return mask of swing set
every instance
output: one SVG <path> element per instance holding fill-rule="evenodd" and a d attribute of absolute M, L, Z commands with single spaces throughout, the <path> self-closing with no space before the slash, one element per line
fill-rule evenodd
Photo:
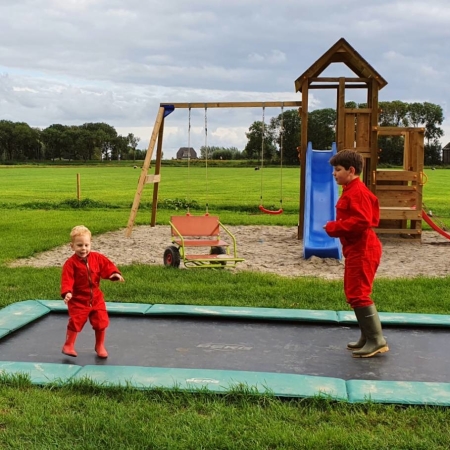
<path fill-rule="evenodd" d="M 187 214 L 182 216 L 172 216 L 170 220 L 172 243 L 164 252 L 164 265 L 172 267 L 179 267 L 182 260 L 186 268 L 195 267 L 234 267 L 245 259 L 238 258 L 236 239 L 227 227 L 222 224 L 217 216 L 209 216 L 207 199 L 205 216 L 192 216 L 188 208 Z M 192 108 L 205 108 L 205 130 L 206 170 L 208 165 L 207 136 L 207 108 L 225 108 L 260 107 L 263 111 L 261 155 L 261 192 L 259 210 L 267 214 L 279 214 L 283 213 L 282 204 L 282 186 L 280 194 L 280 207 L 277 211 L 263 207 L 264 146 L 265 128 L 265 107 L 280 107 L 283 114 L 283 107 L 301 107 L 301 101 L 276 102 L 232 102 L 210 103 L 161 103 L 158 112 L 155 123 L 141 171 L 136 192 L 125 233 L 127 237 L 131 236 L 132 231 L 145 184 L 153 184 L 153 199 L 150 225 L 154 227 L 156 223 L 158 192 L 161 175 L 162 147 L 165 118 L 176 109 L 189 109 L 188 142 L 188 170 L 190 163 L 190 114 Z M 280 132 L 280 143 L 281 171 L 282 165 L 283 137 L 284 133 L 282 113 Z M 148 175 L 155 146 L 156 152 L 155 170 L 153 175 Z M 189 250 L 198 249 L 202 247 L 209 248 L 209 254 L 193 254 Z M 221 230 L 227 235 L 228 241 L 221 238 Z"/>

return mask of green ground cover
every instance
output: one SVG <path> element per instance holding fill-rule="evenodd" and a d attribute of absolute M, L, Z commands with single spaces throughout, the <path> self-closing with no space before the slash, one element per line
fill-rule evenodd
<path fill-rule="evenodd" d="M 317 399 L 284 401 L 267 396 L 257 396 L 245 389 L 223 396 L 202 393 L 191 395 L 179 392 L 140 392 L 129 389 L 114 389 L 82 383 L 62 388 L 32 386 L 22 377 L 0 377 L 0 448 L 17 449 L 67 449 L 114 448 L 121 449 L 352 449 L 448 449 L 450 409 L 442 408 L 339 404 Z M 0 225 L 0 307 L 26 299 L 58 299 L 60 268 L 9 268 L 6 264 L 9 260 L 29 256 L 67 242 L 70 229 L 74 224 L 83 223 L 97 233 L 125 228 L 140 172 L 129 167 L 90 168 L 83 171 L 79 168 L 18 168 L 0 169 Z M 318 309 L 345 309 L 341 282 L 306 278 L 285 279 L 271 274 L 173 270 L 140 265 L 122 267 L 126 284 L 105 283 L 103 287 L 108 301 Z M 217 168 L 217 183 L 208 182 L 209 195 L 224 223 L 240 225 L 297 225 L 299 171 L 295 169 L 283 171 L 284 190 L 288 199 L 287 214 L 271 216 L 245 211 L 247 205 L 258 205 L 260 194 L 260 174 L 252 169 L 229 169 Z M 414 279 L 376 280 L 374 288 L 374 298 L 380 311 L 399 312 L 450 313 L 450 278 L 435 279 L 419 277 Z M 424 203 L 446 223 L 450 224 L 448 197 L 450 186 L 450 170 L 428 171 L 429 180 L 424 189 Z M 186 185 L 182 167 L 163 170 L 160 198 L 186 198 Z M 82 197 L 120 207 L 91 206 L 79 209 L 55 204 L 76 197 L 76 175 L 81 171 Z M 206 199 L 204 173 L 199 170 L 192 182 L 192 197 L 201 204 Z M 264 190 L 278 202 L 279 188 L 279 171 L 270 168 L 263 176 L 268 177 L 272 169 L 273 186 L 264 182 Z M 174 210 L 160 209 L 157 223 L 165 224 Z M 149 211 L 141 209 L 136 223 L 148 223 Z M 151 186 L 146 186 L 147 198 L 151 198 Z M 48 202 L 47 208 L 39 207 L 39 202 Z M 59 345 L 60 336 L 55 336 L 55 345 Z"/>

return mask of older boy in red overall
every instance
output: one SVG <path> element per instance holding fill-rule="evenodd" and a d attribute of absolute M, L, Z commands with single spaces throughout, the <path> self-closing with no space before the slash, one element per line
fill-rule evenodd
<path fill-rule="evenodd" d="M 95 350 L 100 358 L 107 358 L 108 354 L 104 346 L 105 331 L 109 324 L 109 319 L 103 294 L 100 288 L 100 279 L 107 279 L 124 282 L 124 280 L 118 268 L 105 256 L 96 252 L 91 252 L 91 232 L 85 226 L 75 226 L 71 232 L 71 247 L 74 253 L 63 265 L 61 281 L 61 295 L 68 306 L 69 319 L 67 328 L 66 341 L 62 349 L 62 353 L 74 357 L 78 356 L 74 346 L 77 335 L 83 328 L 88 318 L 95 332 L 96 342 Z"/>
<path fill-rule="evenodd" d="M 351 342 L 347 345 L 348 349 L 353 350 L 352 357 L 371 357 L 379 353 L 386 353 L 389 349 L 382 333 L 381 323 L 374 303 L 371 299 L 373 281 L 380 262 L 382 252 L 381 243 L 372 228 L 377 226 L 379 222 L 379 206 L 377 197 L 371 192 L 359 178 L 363 167 L 363 158 L 358 152 L 350 150 L 343 150 L 332 157 L 329 162 L 334 168 L 333 174 L 337 183 L 343 186 L 343 192 L 336 205 L 336 220 L 328 222 L 324 227 L 329 237 L 336 237 L 340 239 L 345 259 L 344 282 L 344 290 L 348 303 L 354 310 L 361 332 L 361 336 L 357 342 Z"/>

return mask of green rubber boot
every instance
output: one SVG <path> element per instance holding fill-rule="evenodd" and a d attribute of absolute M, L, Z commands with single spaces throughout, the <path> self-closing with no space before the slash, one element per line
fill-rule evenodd
<path fill-rule="evenodd" d="M 384 353 L 389 351 L 389 348 L 385 339 L 382 333 L 382 328 L 378 313 L 374 304 L 367 307 L 359 308 L 355 308 L 354 311 L 358 321 L 362 333 L 366 338 L 366 342 L 363 347 L 357 350 L 353 351 L 352 356 L 356 358 L 367 358 L 372 357 L 379 353 Z"/>
<path fill-rule="evenodd" d="M 347 349 L 350 350 L 357 350 L 362 348 L 366 343 L 366 338 L 361 330 L 360 336 L 357 342 L 349 342 L 347 345 Z"/>

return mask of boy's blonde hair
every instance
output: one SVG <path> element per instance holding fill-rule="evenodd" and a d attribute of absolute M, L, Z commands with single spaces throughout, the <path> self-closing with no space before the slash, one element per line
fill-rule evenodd
<path fill-rule="evenodd" d="M 84 235 L 88 235 L 91 239 L 91 232 L 88 228 L 83 225 L 81 225 L 73 227 L 70 234 L 71 242 L 74 242 L 75 238 L 78 236 Z"/>

